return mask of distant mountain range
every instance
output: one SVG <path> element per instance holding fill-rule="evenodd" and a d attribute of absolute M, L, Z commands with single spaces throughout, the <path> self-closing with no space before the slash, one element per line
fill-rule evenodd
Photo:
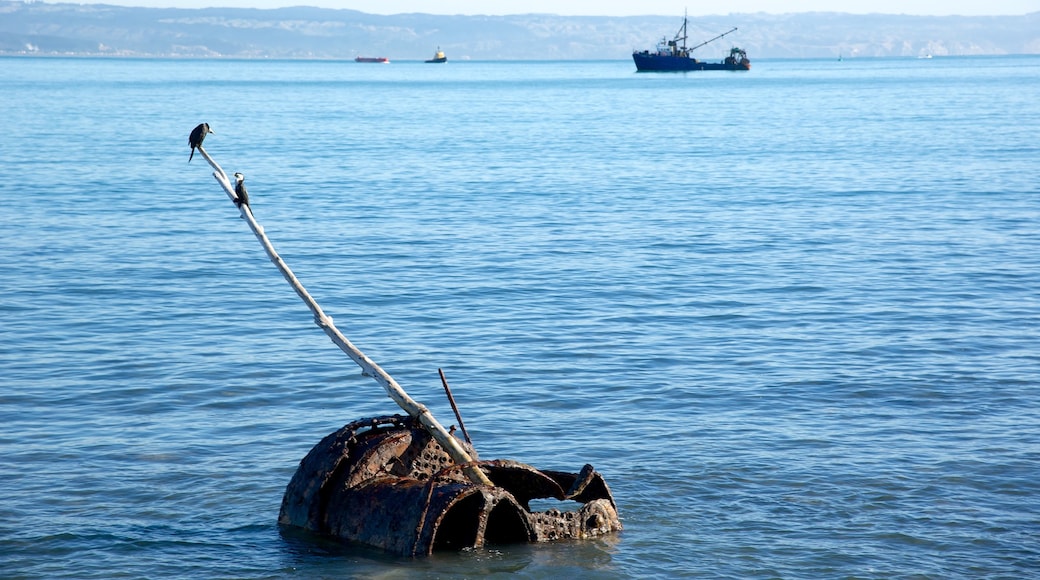
<path fill-rule="evenodd" d="M 681 15 L 624 17 L 569 16 L 534 14 L 499 16 L 452 16 L 421 14 L 375 15 L 356 11 L 302 7 L 263 10 L 231 8 L 167 9 L 0 0 L 0 55 L 108 55 L 112 56 L 348 59 L 360 55 L 406 60 L 428 59 L 439 46 L 451 60 L 541 60 L 628 59 L 633 50 L 651 49 L 663 36 L 672 37 L 681 24 Z M 956 16 L 858 15 L 816 12 L 778 15 L 761 13 L 696 17 L 689 22 L 690 46 L 737 26 L 739 31 L 694 53 L 703 60 L 719 59 L 732 43 L 746 49 L 751 58 L 883 57 L 890 56 L 1040 54 L 1040 11 L 1022 16 Z"/>

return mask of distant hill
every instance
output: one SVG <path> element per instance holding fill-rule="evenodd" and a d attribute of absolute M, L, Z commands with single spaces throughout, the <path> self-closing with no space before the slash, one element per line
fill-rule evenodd
<path fill-rule="evenodd" d="M 452 60 L 628 59 L 633 49 L 650 49 L 664 36 L 671 37 L 681 24 L 681 16 L 600 17 L 539 14 L 500 16 L 449 16 L 422 14 L 376 15 L 355 11 L 298 7 L 266 10 L 229 8 L 165 9 L 0 0 L 0 54 L 269 58 L 313 58 L 346 59 L 360 54 L 406 60 L 428 59 L 439 45 Z M 716 59 L 733 43 L 746 49 L 752 58 L 792 58 L 882 56 L 1040 54 L 1040 11 L 1023 16 L 932 17 L 876 14 L 808 13 L 775 15 L 763 13 L 700 17 L 690 20 L 690 45 L 706 40 L 735 26 L 739 31 L 694 53 L 701 59 Z"/>

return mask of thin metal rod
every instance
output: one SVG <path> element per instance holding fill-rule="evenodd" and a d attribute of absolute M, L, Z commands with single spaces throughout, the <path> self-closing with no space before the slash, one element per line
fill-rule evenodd
<path fill-rule="evenodd" d="M 438 368 L 438 372 L 443 386 L 445 390 L 448 399 L 458 422 L 466 442 L 472 445 L 472 442 L 467 432 L 457 406 L 443 372 L 442 369 Z"/>

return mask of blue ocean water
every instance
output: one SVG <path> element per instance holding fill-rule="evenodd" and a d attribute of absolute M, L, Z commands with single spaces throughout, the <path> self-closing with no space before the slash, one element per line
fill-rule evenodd
<path fill-rule="evenodd" d="M 8 129 L 0 144 L 0 495 L 0 566 L 4 578 L 364 578 L 431 577 L 1026 578 L 1040 573 L 1040 57 L 756 61 L 749 73 L 636 74 L 631 62 L 467 62 L 360 65 L 353 62 L 0 58 L 0 101 Z M 284 488 L 309 447 L 350 420 L 398 410 L 325 336 L 265 255 L 198 155 L 188 164 L 187 134 L 202 120 L 213 127 L 204 147 L 229 172 L 245 173 L 254 212 L 282 256 L 343 332 L 446 424 L 455 422 L 436 373 L 443 367 L 481 457 L 516 459 L 540 468 L 575 471 L 592 462 L 611 485 L 626 529 L 616 536 L 590 542 L 512 546 L 408 560 L 279 528 L 275 521 Z"/>

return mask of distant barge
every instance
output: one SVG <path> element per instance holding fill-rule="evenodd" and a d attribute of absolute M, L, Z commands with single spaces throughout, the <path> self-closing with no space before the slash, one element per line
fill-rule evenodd
<path fill-rule="evenodd" d="M 386 57 L 366 57 L 358 56 L 355 58 L 355 62 L 362 63 L 374 63 L 389 64 L 390 60 Z"/>

